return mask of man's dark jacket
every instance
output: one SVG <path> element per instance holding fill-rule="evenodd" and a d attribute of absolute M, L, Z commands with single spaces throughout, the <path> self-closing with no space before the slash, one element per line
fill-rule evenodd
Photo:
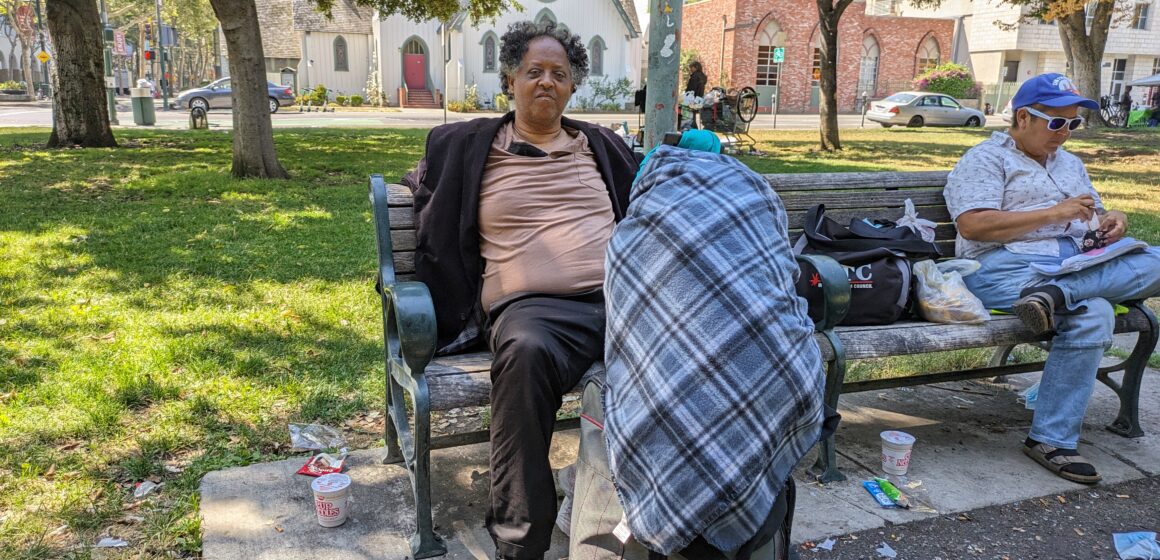
<path fill-rule="evenodd" d="M 498 118 L 485 118 L 435 127 L 427 136 L 425 156 L 416 169 L 401 179 L 413 192 L 417 240 L 415 256 L 416 279 L 426 284 L 432 294 L 437 323 L 439 349 L 454 341 L 474 315 L 473 310 L 479 305 L 483 266 L 479 245 L 478 205 L 480 188 L 488 153 L 500 128 L 515 117 L 513 112 Z M 581 131 L 586 137 L 608 191 L 616 222 L 621 221 L 628 205 L 631 186 L 638 169 L 638 161 L 622 139 L 606 128 L 563 117 L 562 126 Z"/>

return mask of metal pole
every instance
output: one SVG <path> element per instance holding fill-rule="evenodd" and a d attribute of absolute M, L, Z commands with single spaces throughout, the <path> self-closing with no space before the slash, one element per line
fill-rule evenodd
<path fill-rule="evenodd" d="M 861 110 L 862 116 L 860 128 L 864 128 L 865 122 L 865 116 L 867 112 L 868 108 L 868 92 L 864 91 L 862 95 L 862 112 Z"/>
<path fill-rule="evenodd" d="M 644 140 L 644 151 L 649 151 L 655 146 L 663 142 L 665 133 L 675 131 L 677 118 L 678 83 L 680 70 L 680 33 L 681 29 L 683 0 L 653 0 L 655 6 L 650 27 L 648 62 L 648 71 L 649 81 L 646 97 L 646 120 Z"/>
<path fill-rule="evenodd" d="M 443 108 L 443 123 L 447 125 L 447 103 L 446 99 L 449 93 L 449 89 L 447 67 L 450 60 L 450 36 L 449 25 L 446 21 L 442 23 L 443 75 L 443 80 L 444 98 L 441 104 Z"/>
<path fill-rule="evenodd" d="M 45 46 L 40 0 L 36 0 L 35 5 L 37 21 L 37 29 L 40 46 L 40 50 L 47 53 Z M 51 85 L 51 81 L 49 73 L 49 67 L 47 62 L 42 62 L 42 78 L 48 87 L 50 97 L 54 97 Z M 55 100 L 52 100 L 51 107 L 51 112 L 52 120 L 55 128 Z"/>
<path fill-rule="evenodd" d="M 115 125 L 119 124 L 117 117 L 116 106 L 115 93 L 113 89 L 115 82 L 113 67 L 113 57 L 111 49 L 112 35 L 113 31 L 109 24 L 105 0 L 101 0 L 100 4 L 103 29 L 104 59 L 106 84 L 105 85 L 108 111 L 110 124 Z"/>
<path fill-rule="evenodd" d="M 161 85 L 161 91 L 163 104 L 162 111 L 169 111 L 168 97 L 169 80 L 166 76 L 164 37 L 163 27 L 161 13 L 161 0 L 156 0 L 157 38 L 160 69 L 159 85 Z"/>
<path fill-rule="evenodd" d="M 727 15 L 722 14 L 722 34 L 720 51 L 719 72 L 719 81 L 718 85 L 723 88 L 725 87 L 724 80 L 725 73 L 724 66 L 724 53 L 726 41 L 727 21 Z"/>

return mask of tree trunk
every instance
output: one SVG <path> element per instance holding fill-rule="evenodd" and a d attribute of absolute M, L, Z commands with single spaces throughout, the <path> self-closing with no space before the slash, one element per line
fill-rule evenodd
<path fill-rule="evenodd" d="M 226 40 L 232 89 L 233 117 L 233 162 L 231 172 L 235 177 L 290 178 L 278 160 L 273 139 L 271 116 L 269 110 L 265 61 L 256 8 L 254 0 L 209 0 L 220 23 Z"/>
<path fill-rule="evenodd" d="M 20 59 L 22 67 L 22 79 L 25 83 L 26 94 L 30 96 L 35 96 L 32 74 L 32 64 L 40 64 L 31 55 L 32 51 L 27 41 L 21 40 Z"/>
<path fill-rule="evenodd" d="M 820 91 L 821 97 L 819 127 L 820 139 L 819 150 L 830 151 L 842 149 L 839 135 L 837 102 L 836 95 L 837 82 L 838 42 L 839 24 L 841 16 L 852 0 L 817 0 L 819 20 L 819 32 L 821 36 Z"/>
<path fill-rule="evenodd" d="M 1102 60 L 1115 4 L 1108 2 L 1097 2 L 1095 6 L 1095 11 L 1090 31 L 1086 27 L 1086 14 L 1082 9 L 1059 18 L 1058 29 L 1066 56 L 1071 66 L 1071 75 L 1076 86 L 1082 95 L 1091 99 L 1099 100 L 1100 96 Z M 1100 112 L 1095 110 L 1080 109 L 1089 128 L 1107 125 Z"/>
<path fill-rule="evenodd" d="M 102 28 L 96 4 L 90 0 L 56 0 L 47 3 L 48 27 L 55 43 L 58 85 L 53 92 L 54 117 L 52 133 L 48 142 L 50 148 L 73 146 L 94 147 L 116 147 L 116 142 L 110 127 L 104 81 Z"/>

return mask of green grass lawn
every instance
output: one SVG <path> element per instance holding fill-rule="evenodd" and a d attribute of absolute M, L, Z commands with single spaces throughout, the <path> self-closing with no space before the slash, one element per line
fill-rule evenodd
<path fill-rule="evenodd" d="M 208 471 L 288 456 L 286 422 L 311 420 L 336 426 L 382 405 L 381 316 L 372 286 L 375 263 L 365 177 L 375 171 L 395 180 L 420 158 L 425 130 L 277 130 L 279 156 L 294 178 L 289 181 L 234 180 L 229 175 L 230 137 L 220 132 L 118 130 L 119 149 L 44 151 L 45 130 L 0 129 L 0 558 L 88 558 L 101 536 L 117 536 L 132 542 L 124 557 L 196 556 L 200 549 L 197 484 Z M 816 131 L 758 133 L 763 156 L 743 159 L 760 172 L 949 168 L 963 151 L 986 136 L 981 130 L 876 130 L 843 132 L 847 150 L 835 155 L 813 152 Z M 1085 160 L 1108 206 L 1128 212 L 1135 236 L 1160 244 L 1160 198 L 1155 170 L 1160 168 L 1160 133 L 1106 132 L 1077 138 L 1068 145 Z M 146 479 L 165 484 L 145 500 L 132 500 L 132 486 Z M 867 375 L 924 366 L 906 362 L 861 365 Z M 350 435 L 357 445 L 378 445 L 381 436 L 370 430 Z"/>

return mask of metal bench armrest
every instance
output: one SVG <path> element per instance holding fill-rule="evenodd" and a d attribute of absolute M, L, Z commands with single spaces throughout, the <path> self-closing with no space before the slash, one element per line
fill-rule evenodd
<path fill-rule="evenodd" d="M 384 283 L 382 287 L 382 298 L 384 330 L 388 360 L 394 357 L 401 357 L 413 377 L 422 375 L 435 352 L 437 341 L 436 321 L 432 298 L 426 285 L 420 282 L 409 281 L 390 284 Z"/>
<path fill-rule="evenodd" d="M 807 262 L 815 268 L 821 278 L 823 294 L 823 309 L 822 320 L 814 325 L 817 331 L 827 331 L 837 326 L 846 315 L 850 306 L 851 291 L 847 274 L 843 267 L 832 258 L 824 255 L 814 254 L 800 254 L 795 256 L 796 260 Z"/>

